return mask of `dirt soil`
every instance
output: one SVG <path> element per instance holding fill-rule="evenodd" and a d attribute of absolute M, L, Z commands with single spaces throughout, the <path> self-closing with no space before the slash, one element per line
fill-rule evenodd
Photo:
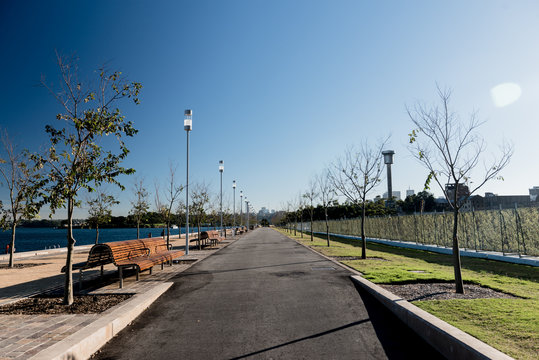
<path fill-rule="evenodd" d="M 15 269 L 19 269 L 32 267 L 36 266 L 47 265 L 47 263 L 15 263 L 13 268 Z M 9 264 L 0 264 L 0 270 L 5 269 L 11 269 L 9 266 Z"/>
<path fill-rule="evenodd" d="M 455 287 L 454 283 L 412 283 L 414 284 L 384 285 L 379 285 L 383 288 L 401 297 L 410 302 L 415 301 L 436 300 L 459 299 L 497 298 L 515 298 L 515 296 L 488 288 L 473 284 L 464 284 L 464 294 L 457 294 L 455 291 Z"/>
<path fill-rule="evenodd" d="M 11 304 L 0 306 L 0 315 L 13 315 L 17 314 L 22 315 L 64 314 L 81 314 L 100 313 L 130 298 L 133 294 L 108 294 L 106 295 L 81 295 L 75 296 L 73 305 L 68 306 L 62 305 L 63 297 L 58 295 L 43 295 L 21 300 Z"/>

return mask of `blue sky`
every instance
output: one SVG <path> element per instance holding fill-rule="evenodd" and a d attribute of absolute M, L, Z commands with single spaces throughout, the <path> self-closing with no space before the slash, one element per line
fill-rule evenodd
<path fill-rule="evenodd" d="M 193 130 L 191 134 L 191 183 L 205 181 L 216 194 L 219 188 L 218 160 L 225 160 L 224 185 L 226 202 L 231 202 L 233 178 L 255 206 L 276 209 L 306 188 L 310 179 L 338 156 L 347 146 L 391 135 L 390 146 L 396 153 L 393 174 L 393 190 L 421 190 L 427 173 L 407 151 L 407 134 L 413 129 L 405 108 L 419 100 L 430 103 L 436 100 L 436 83 L 454 89 L 453 106 L 464 118 L 475 109 L 487 123 L 481 130 L 493 154 L 504 138 L 516 144 L 512 162 L 502 175 L 506 180 L 489 183 L 484 190 L 502 194 L 528 194 L 528 188 L 539 184 L 539 165 L 529 157 L 535 155 L 539 121 L 539 3 L 535 1 L 254 1 L 74 1 L 0 1 L 0 108 L 0 123 L 20 146 L 36 150 L 46 145 L 45 124 L 56 124 L 55 116 L 61 109 L 49 93 L 37 85 L 42 74 L 52 81 L 57 77 L 54 51 L 79 56 L 82 77 L 90 78 L 94 69 L 105 63 L 144 85 L 139 107 L 126 104 L 121 109 L 140 131 L 128 144 L 131 152 L 124 165 L 134 167 L 152 192 L 154 181 L 165 183 L 170 162 L 177 164 L 179 180 L 185 181 L 185 133 L 183 129 L 183 110 L 193 109 Z M 517 83 L 522 94 L 514 103 L 501 107 L 494 105 L 490 89 L 502 83 Z M 127 214 L 131 191 L 121 193 L 110 187 L 122 202 L 113 213 Z M 121 181 L 130 189 L 134 177 L 125 177 Z M 382 184 L 372 196 L 384 192 Z"/>

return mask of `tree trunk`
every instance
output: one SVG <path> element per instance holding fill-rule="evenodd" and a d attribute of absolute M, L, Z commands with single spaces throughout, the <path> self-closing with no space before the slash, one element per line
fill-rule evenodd
<path fill-rule="evenodd" d="M 96 224 L 96 233 L 95 244 L 98 244 L 99 234 L 99 227 L 97 223 Z"/>
<path fill-rule="evenodd" d="M 16 229 L 16 225 L 15 221 L 13 221 L 12 226 L 12 233 L 10 245 L 9 254 L 9 267 L 12 268 L 14 267 L 14 261 L 15 243 Z"/>
<path fill-rule="evenodd" d="M 458 236 L 458 219 L 459 211 L 455 202 L 454 215 L 453 238 L 453 257 L 454 269 L 456 292 L 464 295 L 464 290 L 462 277 L 461 272 L 461 264 L 459 247 Z"/>
<path fill-rule="evenodd" d="M 64 295 L 63 303 L 66 305 L 71 305 L 74 301 L 73 290 L 72 267 L 73 253 L 75 241 L 73 237 L 73 227 L 72 223 L 73 217 L 73 208 L 74 206 L 72 198 L 68 198 L 68 204 L 67 209 L 68 221 L 67 244 L 66 272 L 65 278 Z"/>
<path fill-rule="evenodd" d="M 294 232 L 294 236 L 297 236 L 297 216 L 296 214 L 295 221 Z"/>
<path fill-rule="evenodd" d="M 329 227 L 328 216 L 327 212 L 327 208 L 325 208 L 325 218 L 326 226 L 327 242 L 327 246 L 330 247 L 330 242 Z"/>
<path fill-rule="evenodd" d="M 303 238 L 303 219 L 301 215 L 300 221 L 301 227 L 301 232 L 300 230 L 301 234 L 301 238 Z"/>
<path fill-rule="evenodd" d="M 361 228 L 362 248 L 362 256 L 361 254 L 362 259 L 366 259 L 366 239 L 364 225 L 365 223 L 366 207 L 365 201 L 363 201 L 362 206 L 361 224 Z"/>
<path fill-rule="evenodd" d="M 200 226 L 200 221 L 198 221 L 197 224 L 198 233 L 197 236 L 199 248 L 200 251 L 201 249 L 201 244 L 200 233 L 201 235 Z"/>
<path fill-rule="evenodd" d="M 171 248 L 170 247 L 170 222 L 168 222 L 166 223 L 167 229 L 167 249 Z"/>
<path fill-rule="evenodd" d="M 311 234 L 311 242 L 315 241 L 313 239 L 313 213 L 311 212 L 310 226 Z"/>

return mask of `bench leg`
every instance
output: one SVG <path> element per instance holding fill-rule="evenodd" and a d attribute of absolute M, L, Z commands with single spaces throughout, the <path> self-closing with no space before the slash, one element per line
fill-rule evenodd
<path fill-rule="evenodd" d="M 161 263 L 161 270 L 164 270 L 164 263 Z"/>
<path fill-rule="evenodd" d="M 100 269 L 101 271 L 100 275 L 102 279 L 104 275 L 104 265 L 101 265 L 101 269 Z"/>
<path fill-rule="evenodd" d="M 83 286 L 83 271 L 81 268 L 79 271 L 79 291 L 81 291 Z"/>
<path fill-rule="evenodd" d="M 135 270 L 136 270 L 136 281 L 139 281 L 139 271 L 137 266 Z"/>
<path fill-rule="evenodd" d="M 120 266 L 118 269 L 119 273 L 119 288 L 123 288 L 123 267 Z"/>
<path fill-rule="evenodd" d="M 152 266 L 149 270 L 149 274 L 152 275 L 152 272 L 153 268 Z"/>

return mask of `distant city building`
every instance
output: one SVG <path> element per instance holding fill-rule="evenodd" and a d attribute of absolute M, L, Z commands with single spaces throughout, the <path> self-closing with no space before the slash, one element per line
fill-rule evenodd
<path fill-rule="evenodd" d="M 410 196 L 415 195 L 415 191 L 410 189 L 408 190 L 406 190 L 406 197 Z"/>
<path fill-rule="evenodd" d="M 257 215 L 258 218 L 260 219 L 267 218 L 269 217 L 271 213 L 270 212 L 266 207 L 262 207 L 259 211 Z"/>
<path fill-rule="evenodd" d="M 462 199 L 464 197 L 468 197 L 470 194 L 469 187 L 463 184 L 459 184 L 458 187 L 457 193 L 457 197 L 458 199 Z M 446 184 L 445 189 L 449 201 L 453 202 L 453 201 L 455 194 L 455 184 L 453 183 L 449 183 L 451 184 Z"/>
<path fill-rule="evenodd" d="M 535 201 L 539 201 L 539 186 L 535 186 L 530 189 L 529 188 L 529 193 L 530 201 L 535 202 Z"/>
<path fill-rule="evenodd" d="M 401 192 L 399 191 L 395 191 L 393 189 L 392 193 L 393 197 L 394 198 L 398 200 L 401 200 Z M 388 192 L 385 192 L 382 197 L 383 199 L 387 199 L 388 197 Z"/>

